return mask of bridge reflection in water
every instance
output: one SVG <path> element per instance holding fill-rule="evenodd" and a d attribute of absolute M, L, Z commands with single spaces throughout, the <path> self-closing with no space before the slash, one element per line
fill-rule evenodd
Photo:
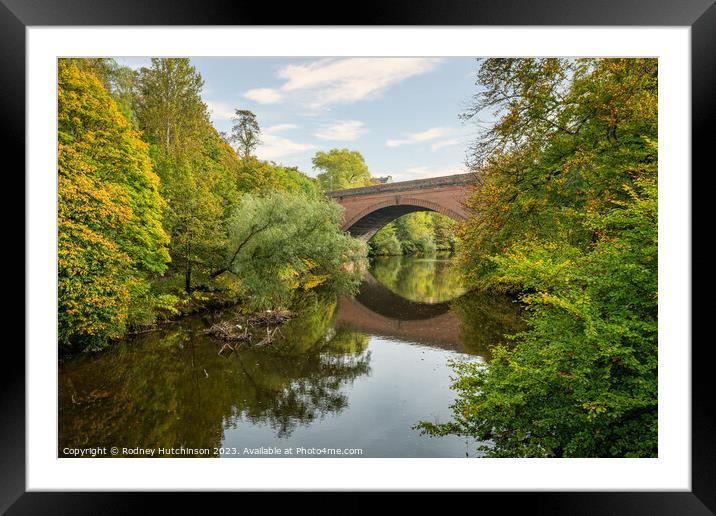
<path fill-rule="evenodd" d="M 335 321 L 335 329 L 342 329 L 409 343 L 414 343 L 463 353 L 478 354 L 489 360 L 491 346 L 506 342 L 505 335 L 525 329 L 518 304 L 508 298 L 471 292 L 466 294 L 460 273 L 450 259 L 403 257 L 378 257 L 364 277 L 358 294 L 354 297 L 341 297 Z"/>
<path fill-rule="evenodd" d="M 372 274 L 367 273 L 361 286 L 361 290 L 355 298 L 347 297 L 341 298 L 336 321 L 336 328 L 362 332 L 372 335 L 387 337 L 397 340 L 419 343 L 459 351 L 466 351 L 460 346 L 458 318 L 450 311 L 449 301 L 432 304 L 409 300 L 395 293 L 377 281 Z"/>

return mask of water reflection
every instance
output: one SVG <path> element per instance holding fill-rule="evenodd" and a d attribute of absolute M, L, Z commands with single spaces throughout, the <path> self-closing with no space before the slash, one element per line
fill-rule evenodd
<path fill-rule="evenodd" d="M 514 301 L 506 297 L 474 292 L 464 295 L 464 288 L 459 283 L 459 275 L 456 268 L 449 259 L 414 258 L 407 257 L 378 257 L 372 267 L 365 275 L 358 294 L 354 297 L 341 297 L 336 323 L 337 327 L 407 342 L 414 342 L 484 357 L 489 360 L 491 347 L 500 343 L 508 343 L 505 335 L 524 329 L 521 313 Z M 441 302 L 434 301 L 441 298 L 446 299 Z"/>
<path fill-rule="evenodd" d="M 377 281 L 403 298 L 413 301 L 430 304 L 447 302 L 463 294 L 465 290 L 460 273 L 450 258 L 444 257 L 423 257 L 401 256 L 395 257 L 379 256 L 374 259 L 371 269 L 373 275 Z"/>
<path fill-rule="evenodd" d="M 219 316 L 189 318 L 174 330 L 146 334 L 119 346 L 110 352 L 79 358 L 60 365 L 59 430 L 61 447 L 99 446 L 156 447 L 220 447 L 225 428 L 235 428 L 242 423 L 266 424 L 280 437 L 287 437 L 298 425 L 308 425 L 330 413 L 338 412 L 348 405 L 348 399 L 341 387 L 370 372 L 367 336 L 345 331 L 334 331 L 332 323 L 336 307 L 335 296 L 311 294 L 306 297 L 300 307 L 302 316 L 287 323 L 281 330 L 284 336 L 278 345 L 267 348 L 246 348 L 227 356 L 218 355 L 219 343 L 201 333 Z"/>
<path fill-rule="evenodd" d="M 280 339 L 268 347 L 243 347 L 225 357 L 217 353 L 222 343 L 205 336 L 202 331 L 228 313 L 191 317 L 162 330 L 127 340 L 108 352 L 76 358 L 60 364 L 59 403 L 59 448 L 82 447 L 211 448 L 229 446 L 309 445 L 365 448 L 364 456 L 465 456 L 465 441 L 458 438 L 427 438 L 410 429 L 418 420 L 447 418 L 454 393 L 449 388 L 448 358 L 489 357 L 489 346 L 504 339 L 503 335 L 520 329 L 519 312 L 510 300 L 472 294 L 461 296 L 461 289 L 448 260 L 379 259 L 366 276 L 357 297 L 339 299 L 331 292 L 307 292 L 294 309 L 301 315 L 282 326 Z"/>

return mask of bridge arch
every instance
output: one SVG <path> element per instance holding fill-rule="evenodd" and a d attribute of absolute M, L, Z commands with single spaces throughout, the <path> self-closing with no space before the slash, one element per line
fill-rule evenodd
<path fill-rule="evenodd" d="M 450 208 L 429 200 L 414 198 L 404 198 L 397 195 L 395 199 L 385 199 L 365 208 L 348 219 L 343 224 L 343 229 L 349 232 L 353 236 L 367 241 L 381 228 L 394 220 L 409 213 L 420 211 L 431 211 L 439 213 L 458 221 L 466 218 Z"/>

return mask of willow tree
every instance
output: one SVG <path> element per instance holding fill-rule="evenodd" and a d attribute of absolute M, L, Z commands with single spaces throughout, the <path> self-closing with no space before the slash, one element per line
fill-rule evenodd
<path fill-rule="evenodd" d="M 257 307 L 268 307 L 287 304 L 294 289 L 301 287 L 312 287 L 322 283 L 331 283 L 340 290 L 349 289 L 358 285 L 360 264 L 367 251 L 366 245 L 340 230 L 342 210 L 337 204 L 326 200 L 295 193 L 276 192 L 263 195 L 245 194 L 229 222 L 229 240 L 224 267 L 214 272 L 215 276 L 227 272 L 233 273 L 240 281 L 251 303 Z"/>
<path fill-rule="evenodd" d="M 159 192 L 159 179 L 153 172 L 147 146 L 132 128 L 106 90 L 94 74 L 81 71 L 73 64 L 60 60 L 58 66 L 58 297 L 59 341 L 61 345 L 77 344 L 86 349 L 98 349 L 110 338 L 122 336 L 129 322 L 133 308 L 146 297 L 151 278 L 164 272 L 169 258 L 167 251 L 168 236 L 163 229 L 161 215 L 164 204 Z"/>

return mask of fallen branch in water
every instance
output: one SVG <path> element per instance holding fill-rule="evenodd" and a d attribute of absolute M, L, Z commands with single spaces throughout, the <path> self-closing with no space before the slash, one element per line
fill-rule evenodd
<path fill-rule="evenodd" d="M 267 310 L 250 315 L 242 326 L 238 315 L 232 319 L 220 322 L 211 326 L 205 333 L 219 339 L 229 342 L 251 342 L 251 335 L 248 330 L 254 326 L 266 326 L 266 337 L 257 344 L 262 345 L 272 343 L 277 332 L 280 333 L 279 326 L 296 316 L 295 313 L 285 309 L 280 308 L 275 310 Z M 219 352 L 220 355 L 227 350 L 228 345 L 224 345 Z M 232 346 L 228 346 L 232 352 L 236 349 Z M 272 331 L 269 326 L 275 326 Z"/>
<path fill-rule="evenodd" d="M 232 346 L 228 343 L 228 342 L 224 344 L 220 350 L 219 349 L 218 355 L 222 355 L 226 349 L 230 350 L 230 352 L 234 352 L 235 350 L 236 349 Z"/>
<path fill-rule="evenodd" d="M 260 341 L 257 345 L 260 346 L 272 343 L 273 341 L 274 336 L 277 332 L 280 333 L 280 328 L 281 327 L 277 326 L 272 330 L 271 331 L 267 325 L 266 330 L 266 337 Z"/>
<path fill-rule="evenodd" d="M 211 326 L 205 333 L 214 337 L 227 341 L 248 341 L 252 338 L 248 332 L 248 326 L 244 327 L 238 323 L 238 319 L 233 319 L 235 320 L 222 321 Z"/>

